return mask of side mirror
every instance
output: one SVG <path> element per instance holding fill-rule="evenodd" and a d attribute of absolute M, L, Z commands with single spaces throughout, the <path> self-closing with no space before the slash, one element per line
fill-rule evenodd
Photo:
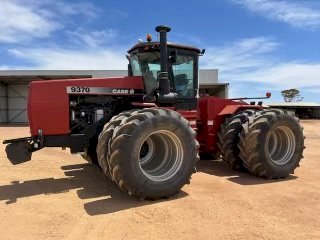
<path fill-rule="evenodd" d="M 171 52 L 170 55 L 169 59 L 170 63 L 175 63 L 177 60 L 177 50 L 175 50 Z"/>

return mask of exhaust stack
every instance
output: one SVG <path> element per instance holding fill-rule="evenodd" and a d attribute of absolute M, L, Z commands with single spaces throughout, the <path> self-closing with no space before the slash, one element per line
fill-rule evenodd
<path fill-rule="evenodd" d="M 160 65 L 161 71 L 158 76 L 159 82 L 159 91 L 160 95 L 166 95 L 170 93 L 170 82 L 168 78 L 168 59 L 167 40 L 167 32 L 170 32 L 171 28 L 165 25 L 160 25 L 155 28 L 156 31 L 159 32 L 160 36 Z"/>

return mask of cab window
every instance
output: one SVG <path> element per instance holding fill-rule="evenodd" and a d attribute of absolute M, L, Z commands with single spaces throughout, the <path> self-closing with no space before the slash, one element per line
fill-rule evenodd
<path fill-rule="evenodd" d="M 187 55 L 183 55 L 179 54 L 181 55 L 177 55 L 177 58 L 174 64 L 172 64 L 172 72 L 173 70 L 175 88 L 177 92 L 179 97 L 193 97 L 194 95 L 194 65 L 195 57 L 193 56 Z"/>
<path fill-rule="evenodd" d="M 138 57 L 137 55 L 132 55 L 130 59 L 130 60 L 132 71 L 133 76 L 142 76 L 141 70 Z"/>
<path fill-rule="evenodd" d="M 158 52 L 148 52 L 146 53 L 141 53 L 135 54 L 131 56 L 130 61 L 132 66 L 132 70 L 133 76 L 142 76 L 143 78 L 146 92 L 148 95 L 153 94 L 153 92 L 157 89 L 158 85 L 157 77 L 159 72 L 160 72 L 160 53 Z"/>

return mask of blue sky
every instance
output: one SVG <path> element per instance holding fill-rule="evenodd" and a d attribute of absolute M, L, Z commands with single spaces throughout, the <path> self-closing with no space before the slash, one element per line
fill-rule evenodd
<path fill-rule="evenodd" d="M 218 68 L 220 82 L 230 82 L 230 97 L 263 95 L 267 91 L 271 91 L 273 95 L 272 101 L 282 101 L 279 91 L 289 88 L 298 88 L 306 101 L 320 102 L 320 20 L 320 0 L 202 0 L 122 1 L 113 1 L 93 0 L 89 1 L 73 0 L 0 0 L 0 70 L 13 69 L 126 69 L 127 61 L 125 57 L 126 50 L 140 38 L 145 38 L 146 33 L 151 33 L 155 38 L 154 27 L 160 24 L 166 24 L 172 27 L 169 37 L 170 41 L 185 43 L 207 49 L 206 53 L 200 60 L 200 68 Z"/>

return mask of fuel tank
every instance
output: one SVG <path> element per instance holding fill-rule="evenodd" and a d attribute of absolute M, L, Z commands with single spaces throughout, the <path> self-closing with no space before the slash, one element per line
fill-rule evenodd
<path fill-rule="evenodd" d="M 144 88 L 142 77 L 120 77 L 118 78 L 102 78 L 94 79 L 90 78 L 82 79 L 69 79 L 59 80 L 37 81 L 31 82 L 29 86 L 28 107 L 28 116 L 31 136 L 34 136 L 38 134 L 38 130 L 42 129 L 43 135 L 57 135 L 68 134 L 70 131 L 69 125 L 70 121 L 69 104 L 69 94 L 80 95 L 130 95 L 143 94 Z"/>

